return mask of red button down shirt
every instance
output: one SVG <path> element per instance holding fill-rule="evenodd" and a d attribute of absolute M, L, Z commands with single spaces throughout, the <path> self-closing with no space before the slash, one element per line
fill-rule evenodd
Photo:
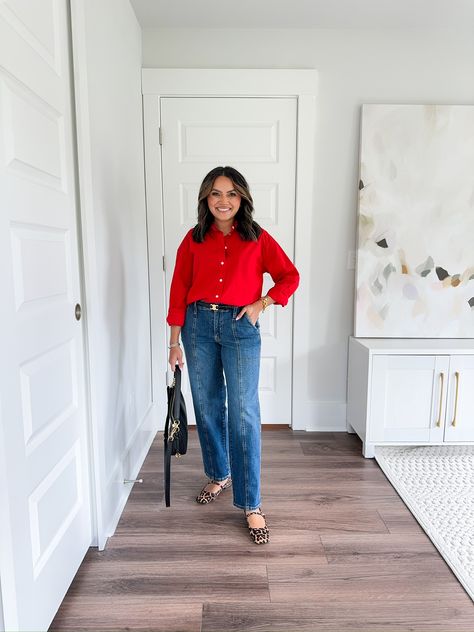
<path fill-rule="evenodd" d="M 186 235 L 178 248 L 175 267 L 170 290 L 170 299 L 167 320 L 169 325 L 184 325 L 187 304 L 200 300 L 213 303 L 241 306 L 251 304 L 261 297 L 264 272 L 269 272 L 275 284 L 267 293 L 278 304 L 285 306 L 299 284 L 299 274 L 295 267 L 283 250 L 267 231 L 263 230 L 257 241 L 246 241 L 241 238 L 234 223 L 231 232 L 225 236 L 213 223 L 202 243 L 196 243 L 192 237 L 192 228 Z"/>

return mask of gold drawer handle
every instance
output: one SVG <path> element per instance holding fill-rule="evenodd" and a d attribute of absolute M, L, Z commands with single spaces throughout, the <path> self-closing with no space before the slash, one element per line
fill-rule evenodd
<path fill-rule="evenodd" d="M 455 392 L 455 396 L 454 415 L 451 426 L 455 427 L 456 425 L 457 410 L 458 400 L 459 380 L 460 374 L 457 370 L 455 373 L 456 385 Z"/>
<path fill-rule="evenodd" d="M 440 371 L 440 393 L 439 410 L 438 419 L 435 426 L 440 427 L 441 425 L 441 418 L 443 402 L 444 380 L 444 373 Z"/>

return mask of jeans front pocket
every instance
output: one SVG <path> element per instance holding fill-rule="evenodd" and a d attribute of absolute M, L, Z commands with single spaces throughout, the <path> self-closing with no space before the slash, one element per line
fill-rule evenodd
<path fill-rule="evenodd" d="M 251 327 L 258 330 L 260 327 L 259 319 L 258 318 L 255 324 L 255 325 L 252 323 L 250 318 L 247 313 L 246 311 L 244 314 L 244 316 L 249 324 L 251 325 Z"/>

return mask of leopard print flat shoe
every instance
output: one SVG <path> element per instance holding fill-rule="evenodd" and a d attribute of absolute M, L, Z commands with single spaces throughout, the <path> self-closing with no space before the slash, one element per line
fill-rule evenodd
<path fill-rule="evenodd" d="M 255 544 L 264 544 L 269 542 L 269 530 L 265 522 L 265 527 L 256 528 L 248 526 L 250 535 L 253 540 Z M 247 517 L 253 514 L 260 515 L 265 519 L 265 515 L 260 508 L 256 510 L 249 512 L 245 512 L 246 519 Z"/>
<path fill-rule="evenodd" d="M 211 502 L 216 499 L 221 492 L 225 489 L 231 486 L 232 482 L 230 478 L 229 478 L 223 483 L 219 481 L 210 480 L 197 496 L 196 501 L 201 504 L 206 504 Z M 217 484 L 220 488 L 215 492 L 206 491 L 206 487 L 210 484 Z"/>

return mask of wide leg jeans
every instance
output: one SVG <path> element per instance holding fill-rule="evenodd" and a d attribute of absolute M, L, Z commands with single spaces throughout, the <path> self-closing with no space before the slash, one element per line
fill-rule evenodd
<path fill-rule="evenodd" d="M 252 510 L 260 507 L 261 429 L 258 388 L 261 342 L 258 320 L 255 327 L 246 314 L 236 321 L 240 307 L 219 307 L 218 311 L 213 311 L 210 304 L 198 302 L 188 306 L 185 321 L 181 331 L 190 381 L 198 433 L 202 454 L 205 475 L 210 479 L 221 481 L 232 476 L 233 500 L 235 506 L 247 510 Z"/>

